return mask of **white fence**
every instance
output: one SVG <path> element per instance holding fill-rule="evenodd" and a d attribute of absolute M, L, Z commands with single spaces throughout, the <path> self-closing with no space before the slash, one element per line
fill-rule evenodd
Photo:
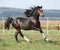
<path fill-rule="evenodd" d="M 43 25 L 43 26 L 46 26 L 47 34 L 48 34 L 48 28 L 49 28 L 49 18 L 47 17 L 45 21 L 46 21 L 46 25 Z M 5 21 L 4 21 L 5 17 L 0 18 L 2 19 L 2 21 L 0 21 L 0 27 L 1 27 L 1 22 L 3 24 L 2 30 L 4 34 L 4 23 Z M 60 29 L 60 22 L 59 25 L 55 25 L 55 26 L 59 26 Z M 54 25 L 50 25 L 50 26 L 54 26 Z M 55 18 L 56 21 L 56 18 Z M 41 21 L 43 21 L 41 20 Z M 59 20 L 60 21 L 60 20 Z M 42 25 L 41 25 L 42 26 Z M 0 31 L 1 31 L 1 30 Z"/>

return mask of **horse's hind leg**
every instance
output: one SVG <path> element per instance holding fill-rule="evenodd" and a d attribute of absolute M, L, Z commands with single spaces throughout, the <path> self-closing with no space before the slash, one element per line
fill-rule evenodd
<path fill-rule="evenodd" d="M 24 36 L 21 31 L 19 32 L 21 37 L 24 38 L 28 43 L 29 41 L 29 39 Z"/>
<path fill-rule="evenodd" d="M 19 41 L 17 37 L 19 32 L 17 30 L 15 33 L 15 38 L 18 43 Z"/>

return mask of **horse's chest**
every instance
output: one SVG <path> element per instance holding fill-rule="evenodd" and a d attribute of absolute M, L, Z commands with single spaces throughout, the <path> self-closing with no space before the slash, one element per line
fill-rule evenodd
<path fill-rule="evenodd" d="M 36 24 L 36 20 L 30 20 L 35 24 Z"/>
<path fill-rule="evenodd" d="M 31 18 L 30 21 L 35 24 L 36 24 L 36 19 L 35 18 Z"/>

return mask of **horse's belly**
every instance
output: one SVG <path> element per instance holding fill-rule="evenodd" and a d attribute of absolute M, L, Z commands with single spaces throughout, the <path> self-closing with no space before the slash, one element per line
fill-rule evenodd
<path fill-rule="evenodd" d="M 32 30 L 33 29 L 33 25 L 27 24 L 21 24 L 20 27 L 21 29 L 28 30 Z"/>

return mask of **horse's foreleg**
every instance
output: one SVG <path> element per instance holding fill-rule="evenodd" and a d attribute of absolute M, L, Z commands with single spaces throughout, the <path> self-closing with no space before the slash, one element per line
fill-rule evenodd
<path fill-rule="evenodd" d="M 18 33 L 19 32 L 15 32 L 15 38 L 17 42 L 19 42 L 18 37 L 17 39 Z"/>
<path fill-rule="evenodd" d="M 20 30 L 20 36 L 26 40 L 28 43 L 29 41 L 29 39 L 24 36 Z"/>
<path fill-rule="evenodd" d="M 35 29 L 39 31 L 42 35 L 44 39 L 44 40 L 49 41 L 49 40 L 45 34 L 42 30 L 40 26 L 40 28 L 36 28 L 35 26 Z"/>
<path fill-rule="evenodd" d="M 49 41 L 49 40 L 45 34 L 40 27 L 40 32 L 44 38 L 44 40 Z"/>

